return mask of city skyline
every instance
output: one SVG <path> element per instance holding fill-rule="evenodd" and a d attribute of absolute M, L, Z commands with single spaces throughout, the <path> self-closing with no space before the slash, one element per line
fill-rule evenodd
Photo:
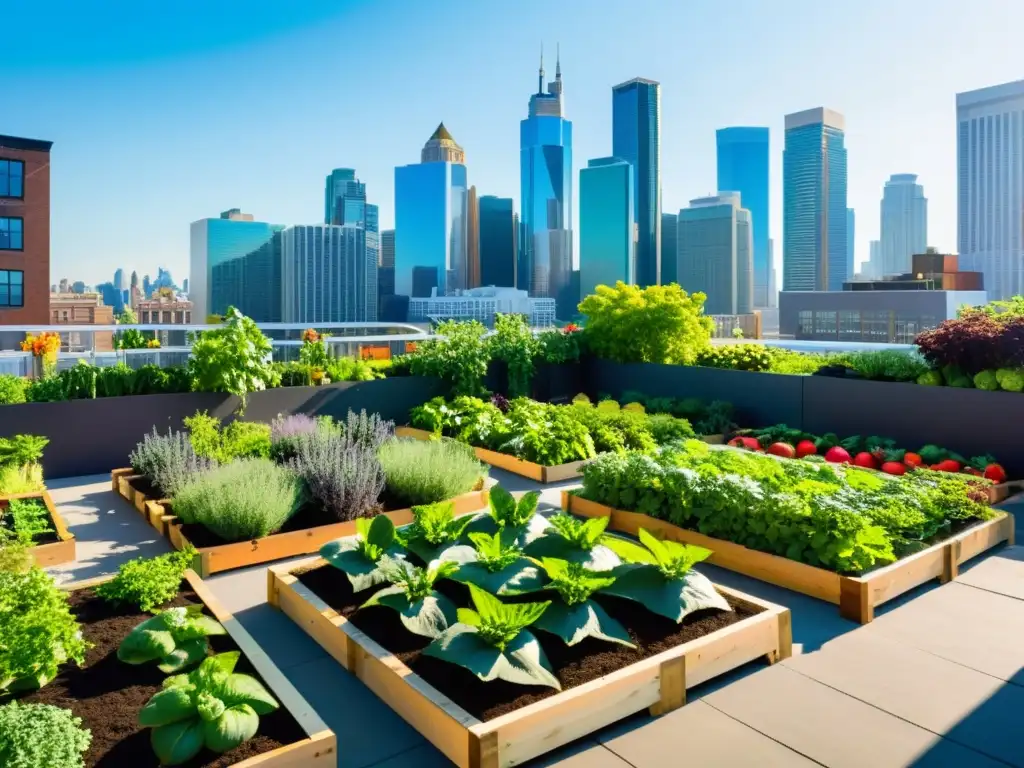
<path fill-rule="evenodd" d="M 993 0 L 966 8 L 949 2 L 861 3 L 854 18 L 842 9 L 794 1 L 782 10 L 744 1 L 728 19 L 707 5 L 679 10 L 640 1 L 634 10 L 660 18 L 646 37 L 617 41 L 618 22 L 598 4 L 586 15 L 567 5 L 531 3 L 499 24 L 494 10 L 453 1 L 448 18 L 465 43 L 456 48 L 419 34 L 433 13 L 412 3 L 343 4 L 312 1 L 292 10 L 255 2 L 244 16 L 213 9 L 198 29 L 187 6 L 161 9 L 157 26 L 117 12 L 57 2 L 45 40 L 29 34 L 9 43 L 5 64 L 10 102 L 19 108 L 5 112 L 3 132 L 55 141 L 52 218 L 54 275 L 69 274 L 88 264 L 87 282 L 114 271 L 162 264 L 178 275 L 187 272 L 188 244 L 184 224 L 235 205 L 266 221 L 313 223 L 319 219 L 321 182 L 327 169 L 357 165 L 381 208 L 381 226 L 393 225 L 393 167 L 410 161 L 428 131 L 444 119 L 473 158 L 473 179 L 479 194 L 513 197 L 520 211 L 516 132 L 541 40 L 560 41 L 563 72 L 571 84 L 568 110 L 576 126 L 574 176 L 589 158 L 609 155 L 611 85 L 639 75 L 662 82 L 662 209 L 671 212 L 715 187 L 715 129 L 732 125 L 766 125 L 772 130 L 772 222 L 776 268 L 781 260 L 781 156 L 783 115 L 824 102 L 847 115 L 850 156 L 850 208 L 873 212 L 883 183 L 892 173 L 915 172 L 930 191 L 933 246 L 956 251 L 955 94 L 1022 78 L 1013 32 L 1024 18 L 1020 5 Z M 375 76 L 364 116 L 348 120 L 349 104 L 322 100 L 331 77 L 354 59 Z M 317 102 L 320 115 L 297 130 L 293 116 L 264 109 L 267 102 L 281 99 Z M 938 61 L 931 55 L 935 40 L 954 36 L 988 41 L 981 55 L 969 46 L 955 46 Z M 856 251 L 863 261 L 879 231 L 873 216 L 861 215 Z M 9 24 L 31 30 L 40 14 L 27 4 L 7 10 Z M 800 36 L 800 45 L 753 45 L 765 36 Z M 852 62 L 825 72 L 806 67 L 816 57 Z M 883 60 L 858 55 L 865 49 L 890 51 Z M 231 87 L 209 89 L 212 78 Z M 543 7 L 544 28 L 535 24 Z"/>

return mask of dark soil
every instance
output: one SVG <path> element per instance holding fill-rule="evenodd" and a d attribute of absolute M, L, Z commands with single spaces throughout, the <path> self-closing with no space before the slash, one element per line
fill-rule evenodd
<path fill-rule="evenodd" d="M 134 490 L 140 492 L 146 496 L 147 500 L 157 501 L 166 497 L 163 491 L 146 476 L 139 476 L 128 481 L 128 485 Z"/>
<path fill-rule="evenodd" d="M 150 616 L 132 607 L 118 608 L 98 598 L 92 590 L 78 590 L 69 594 L 70 604 L 82 627 L 84 636 L 94 645 L 87 653 L 84 667 L 80 669 L 69 663 L 56 679 L 38 691 L 19 697 L 22 702 L 44 703 L 70 709 L 83 720 L 83 726 L 91 730 L 93 739 L 84 761 L 87 768 L 158 768 L 159 762 L 151 748 L 148 730 L 137 724 L 138 712 L 159 689 L 166 676 L 153 664 L 133 666 L 117 661 L 116 650 L 120 643 L 134 627 Z M 186 768 L 223 768 L 306 738 L 305 732 L 286 709 L 282 708 L 261 718 L 257 735 L 230 752 L 219 755 L 205 750 L 187 764 Z M 229 636 L 210 638 L 215 652 L 239 650 Z M 192 590 L 186 590 L 165 607 L 195 604 L 200 602 Z M 258 676 L 243 655 L 235 668 L 238 672 Z"/>
<path fill-rule="evenodd" d="M 422 678 L 467 711 L 483 722 L 557 694 L 554 689 L 538 686 L 523 686 L 499 681 L 484 683 L 464 668 L 421 654 L 430 641 L 405 630 L 395 612 L 382 606 L 356 611 L 374 590 L 354 595 L 345 573 L 328 565 L 296 574 L 299 581 L 370 637 L 387 649 Z M 690 614 L 681 625 L 654 614 L 632 601 L 604 596 L 598 599 L 609 614 L 624 625 L 638 648 L 632 649 L 590 638 L 570 648 L 553 635 L 539 631 L 535 633 L 563 690 L 578 686 L 682 644 L 724 628 L 764 611 L 761 607 L 729 597 L 733 612 L 711 610 Z M 445 580 L 437 587 L 460 605 L 467 605 L 468 589 Z"/>

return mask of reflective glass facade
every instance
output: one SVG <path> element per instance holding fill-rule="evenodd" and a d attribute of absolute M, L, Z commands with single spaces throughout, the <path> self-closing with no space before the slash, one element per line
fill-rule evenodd
<path fill-rule="evenodd" d="M 377 254 L 366 246 L 368 234 L 364 228 L 353 224 L 340 225 L 297 226 L 287 228 L 280 233 L 280 284 L 283 322 L 307 323 L 324 322 L 365 322 L 377 320 Z"/>
<path fill-rule="evenodd" d="M 662 213 L 661 218 L 662 233 L 661 258 L 661 284 L 678 283 L 677 268 L 677 229 L 678 215 L 671 213 Z"/>
<path fill-rule="evenodd" d="M 723 193 L 717 196 L 693 200 L 690 207 L 680 211 L 678 218 L 678 253 L 677 270 L 681 287 L 688 292 L 700 291 L 708 295 L 703 309 L 707 315 L 733 315 L 749 313 L 752 309 L 752 230 L 750 212 L 740 207 L 739 195 Z"/>
<path fill-rule="evenodd" d="M 634 209 L 638 232 L 636 250 L 636 283 L 641 286 L 658 285 L 660 277 L 661 230 L 660 139 L 660 86 L 657 82 L 636 78 L 613 88 L 613 119 L 612 154 L 630 164 L 634 170 Z"/>
<path fill-rule="evenodd" d="M 716 131 L 718 190 L 740 192 L 742 206 L 750 212 L 753 234 L 753 301 L 756 308 L 770 307 L 769 290 L 770 279 L 769 230 L 770 214 L 769 191 L 770 130 L 766 127 L 728 127 Z"/>
<path fill-rule="evenodd" d="M 913 254 L 925 253 L 927 248 L 927 199 L 924 195 L 923 186 L 917 183 L 917 176 L 913 174 L 893 174 L 885 184 L 881 206 L 881 225 L 879 245 L 880 275 L 904 274 L 911 271 Z"/>
<path fill-rule="evenodd" d="M 855 212 L 853 208 L 848 208 L 846 213 L 847 227 L 846 235 L 847 241 L 847 248 L 846 265 L 847 269 L 846 276 L 846 280 L 852 279 L 855 269 Z"/>
<path fill-rule="evenodd" d="M 629 163 L 617 158 L 605 158 L 589 161 L 588 167 L 580 170 L 580 290 L 581 298 L 594 293 L 597 285 L 614 286 L 617 281 L 635 285 L 635 235 L 633 170 Z"/>
<path fill-rule="evenodd" d="M 512 199 L 493 196 L 481 196 L 478 201 L 479 217 L 479 238 L 480 282 L 482 286 L 514 287 L 517 253 L 517 226 Z"/>

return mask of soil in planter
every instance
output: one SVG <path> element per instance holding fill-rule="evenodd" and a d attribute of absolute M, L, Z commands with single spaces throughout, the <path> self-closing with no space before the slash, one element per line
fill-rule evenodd
<path fill-rule="evenodd" d="M 91 746 L 85 757 L 86 768 L 158 768 L 159 762 L 151 748 L 149 730 L 137 724 L 138 713 L 154 694 L 158 692 L 165 677 L 154 664 L 132 666 L 116 660 L 117 647 L 134 627 L 150 616 L 132 607 L 115 607 L 97 597 L 92 590 L 77 590 L 69 594 L 70 604 L 82 627 L 84 637 L 94 645 L 87 651 L 85 666 L 81 669 L 71 664 L 65 665 L 56 679 L 41 689 L 19 697 L 19 701 L 49 704 L 72 710 L 92 732 Z M 235 749 L 220 755 L 205 750 L 186 764 L 185 768 L 224 768 L 308 737 L 292 716 L 282 707 L 270 715 L 260 717 L 260 727 L 256 736 Z M 228 635 L 210 638 L 215 653 L 239 650 Z M 187 589 L 165 607 L 202 603 L 194 593 Z M 259 677 L 244 655 L 239 660 L 236 671 Z"/>
<path fill-rule="evenodd" d="M 538 686 L 522 686 L 499 681 L 485 683 L 463 668 L 421 654 L 430 641 L 406 631 L 395 611 L 383 607 L 355 610 L 374 590 L 354 595 L 345 573 L 329 565 L 296 574 L 298 580 L 367 635 L 389 651 L 432 686 L 481 721 L 489 720 L 557 694 L 554 689 Z M 711 610 L 690 614 L 681 625 L 652 613 L 636 602 L 606 596 L 598 598 L 603 608 L 625 626 L 637 648 L 633 649 L 590 638 L 570 648 L 555 636 L 539 631 L 535 632 L 563 689 L 573 688 L 690 641 L 717 631 L 762 612 L 762 607 L 731 597 L 726 598 L 733 612 Z M 437 586 L 460 605 L 467 605 L 461 586 L 442 582 Z"/>
<path fill-rule="evenodd" d="M 128 484 L 133 490 L 141 493 L 149 500 L 157 501 L 166 497 L 160 488 L 153 483 L 147 476 L 139 476 L 128 480 Z"/>

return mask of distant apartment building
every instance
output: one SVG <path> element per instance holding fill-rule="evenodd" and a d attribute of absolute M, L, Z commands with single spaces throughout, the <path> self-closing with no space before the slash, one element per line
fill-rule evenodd
<path fill-rule="evenodd" d="M 703 292 L 708 296 L 704 308 L 707 315 L 733 315 L 750 313 L 753 306 L 753 244 L 750 212 L 743 207 L 739 193 L 723 192 L 718 195 L 691 200 L 690 207 L 679 212 L 677 234 L 677 273 L 680 286 L 688 292 Z"/>
<path fill-rule="evenodd" d="M 852 278 L 855 271 L 856 264 L 855 259 L 855 228 L 856 217 L 854 208 L 847 208 L 846 215 L 846 275 L 844 279 L 848 280 Z"/>
<path fill-rule="evenodd" d="M 395 262 L 395 229 L 383 230 L 380 234 L 380 253 L 379 266 L 394 268 Z"/>
<path fill-rule="evenodd" d="M 347 225 L 304 225 L 289 227 L 280 232 L 281 254 L 281 322 L 292 323 L 341 322 L 371 322 L 377 320 L 378 297 L 376 252 L 370 254 L 366 246 L 365 233 L 361 226 Z"/>
<path fill-rule="evenodd" d="M 588 166 L 580 170 L 580 294 L 585 296 L 595 293 L 598 285 L 613 286 L 619 281 L 632 285 L 637 283 L 637 225 L 634 209 L 635 198 L 634 189 L 635 177 L 634 170 L 628 162 L 614 157 L 589 160 Z"/>
<path fill-rule="evenodd" d="M 104 304 L 100 293 L 50 293 L 49 298 L 49 318 L 46 324 L 55 325 L 112 325 L 114 321 L 113 308 Z M 62 351 L 71 352 L 82 352 L 86 351 L 107 352 L 113 351 L 113 331 L 84 332 L 80 331 L 61 332 Z"/>
<path fill-rule="evenodd" d="M 917 183 L 917 176 L 913 174 L 893 174 L 885 184 L 880 207 L 881 218 L 880 253 L 880 263 L 876 277 L 902 274 L 911 271 L 912 255 L 924 253 L 927 246 L 927 199 L 924 194 L 923 186 Z"/>
<path fill-rule="evenodd" d="M 193 323 L 193 302 L 170 293 L 166 295 L 159 295 L 137 302 L 135 310 L 139 324 L 169 325 L 189 325 Z M 180 346 L 185 344 L 185 331 L 156 331 L 156 337 L 163 346 Z M 202 324 L 202 320 L 196 324 Z"/>
<path fill-rule="evenodd" d="M 532 327 L 549 327 L 554 325 L 556 317 L 556 299 L 547 297 L 530 297 L 526 291 L 499 287 L 482 287 L 459 292 L 455 295 L 410 298 L 408 307 L 407 320 L 411 323 L 438 322 L 449 319 L 466 320 L 476 320 L 493 328 L 495 314 L 520 314 L 527 317 Z"/>

